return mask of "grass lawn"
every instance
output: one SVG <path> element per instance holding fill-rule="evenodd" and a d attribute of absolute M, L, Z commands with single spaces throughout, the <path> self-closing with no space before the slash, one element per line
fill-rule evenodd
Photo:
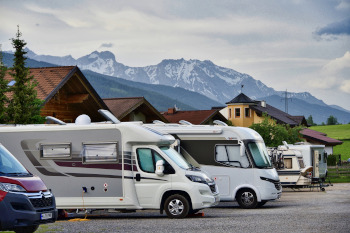
<path fill-rule="evenodd" d="M 350 124 L 345 124 L 341 125 L 333 125 L 317 126 L 313 126 L 309 128 L 309 129 L 317 131 L 324 133 L 326 133 L 328 137 L 329 137 L 340 140 L 347 139 L 349 139 L 350 141 Z"/>

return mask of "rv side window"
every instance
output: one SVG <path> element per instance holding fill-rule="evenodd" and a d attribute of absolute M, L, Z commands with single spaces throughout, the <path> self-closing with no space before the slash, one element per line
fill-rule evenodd
<path fill-rule="evenodd" d="M 298 160 L 300 168 L 305 168 L 305 167 L 304 163 L 303 158 L 298 158 Z"/>
<path fill-rule="evenodd" d="M 169 163 L 165 160 L 155 151 L 151 149 L 145 148 L 140 148 L 136 150 L 137 154 L 137 157 L 140 169 L 145 172 L 150 173 L 155 173 L 156 163 L 157 161 L 162 160 L 164 161 L 164 168 L 165 166 L 164 174 L 174 174 L 175 172 L 174 170 Z"/>
<path fill-rule="evenodd" d="M 292 167 L 292 158 L 284 158 L 284 167 L 287 169 L 291 169 Z"/>
<path fill-rule="evenodd" d="M 107 163 L 111 162 L 116 163 L 118 162 L 118 154 L 117 150 L 118 146 L 116 141 L 112 143 L 105 143 L 87 144 L 83 144 L 83 163 Z"/>
<path fill-rule="evenodd" d="M 40 155 L 42 159 L 54 159 L 52 158 L 59 159 L 66 159 L 71 157 L 71 143 L 61 143 L 57 144 L 40 144 Z"/>
<path fill-rule="evenodd" d="M 240 167 L 246 168 L 249 167 L 249 162 L 246 156 L 241 156 L 240 153 L 240 145 L 217 145 L 215 148 L 215 160 L 219 163 L 221 163 L 229 166 Z"/>

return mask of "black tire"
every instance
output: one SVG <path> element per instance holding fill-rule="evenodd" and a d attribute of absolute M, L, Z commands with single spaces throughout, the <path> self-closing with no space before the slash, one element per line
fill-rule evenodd
<path fill-rule="evenodd" d="M 261 207 L 267 203 L 267 201 L 261 201 L 260 203 L 259 201 L 257 207 Z"/>
<path fill-rule="evenodd" d="M 252 209 L 257 207 L 258 203 L 257 198 L 255 192 L 250 189 L 246 189 L 238 191 L 237 196 L 236 194 L 236 199 L 240 207 L 247 209 Z"/>
<path fill-rule="evenodd" d="M 166 200 L 164 205 L 164 209 L 166 213 L 169 218 L 183 218 L 187 216 L 189 212 L 190 208 L 190 205 L 188 200 L 184 196 L 177 194 L 176 194 L 169 196 Z"/>
<path fill-rule="evenodd" d="M 39 227 L 39 225 L 33 225 L 35 226 L 20 227 L 16 228 L 14 231 L 17 233 L 32 233 L 36 231 Z"/>

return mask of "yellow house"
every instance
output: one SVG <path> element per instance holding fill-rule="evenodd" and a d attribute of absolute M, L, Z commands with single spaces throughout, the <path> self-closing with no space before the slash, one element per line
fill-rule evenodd
<path fill-rule="evenodd" d="M 248 127 L 255 123 L 260 123 L 264 120 L 263 114 L 265 113 L 273 119 L 277 121 L 278 124 L 287 124 L 292 127 L 300 125 L 308 125 L 304 116 L 292 116 L 268 104 L 264 101 L 256 101 L 251 99 L 247 96 L 242 93 L 227 103 L 227 107 L 225 110 L 225 114 L 228 120 L 232 122 L 234 126 Z"/>

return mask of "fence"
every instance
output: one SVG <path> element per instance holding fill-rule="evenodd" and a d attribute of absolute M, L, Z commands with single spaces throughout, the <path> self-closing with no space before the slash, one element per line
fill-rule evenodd
<path fill-rule="evenodd" d="M 341 166 L 328 166 L 328 175 L 330 178 L 335 177 L 343 176 L 350 177 L 350 165 L 345 165 Z"/>

